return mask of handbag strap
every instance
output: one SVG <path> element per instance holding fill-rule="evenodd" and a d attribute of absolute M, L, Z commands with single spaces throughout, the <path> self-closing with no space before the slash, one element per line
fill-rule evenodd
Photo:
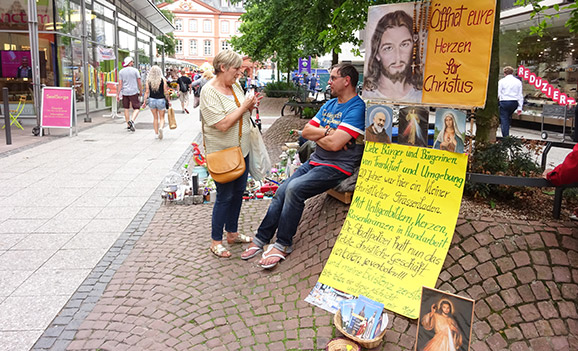
<path fill-rule="evenodd" d="M 242 128 L 242 123 L 243 115 L 239 120 L 239 131 L 238 135 L 239 139 L 239 147 L 241 146 Z M 202 112 L 201 115 L 202 128 L 203 136 L 203 147 L 205 151 L 205 153 L 207 149 L 205 143 L 204 121 L 202 117 Z M 232 88 L 233 94 L 236 104 L 238 108 L 241 106 L 239 101 L 235 93 L 234 88 Z"/>

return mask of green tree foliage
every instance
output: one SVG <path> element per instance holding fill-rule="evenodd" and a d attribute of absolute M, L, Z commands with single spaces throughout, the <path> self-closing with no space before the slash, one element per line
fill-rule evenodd
<path fill-rule="evenodd" d="M 551 6 L 544 6 L 541 4 L 542 0 L 516 0 L 515 5 L 520 6 L 532 5 L 532 10 L 530 17 L 531 19 L 538 18 L 542 20 L 538 24 L 538 25 L 530 27 L 530 34 L 536 34 L 542 37 L 551 25 L 548 21 L 553 18 L 559 18 L 559 10 L 570 10 L 570 16 L 565 25 L 571 34 L 578 31 L 578 2 L 571 3 L 566 6 L 560 6 L 558 3 Z M 551 9 L 556 11 L 550 14 L 545 13 Z"/>
<path fill-rule="evenodd" d="M 168 56 L 175 55 L 175 49 L 176 44 L 173 32 L 166 34 L 157 36 L 157 39 L 163 43 L 162 45 L 158 45 L 157 48 L 159 54 L 163 53 Z M 161 9 L 161 13 L 171 22 L 173 21 L 174 15 L 171 11 L 167 10 Z"/>
<path fill-rule="evenodd" d="M 324 55 L 332 52 L 336 54 L 340 52 L 340 45 L 348 42 L 358 46 L 361 42 L 356 36 L 356 31 L 364 28 L 366 22 L 368 6 L 389 3 L 398 3 L 407 1 L 369 0 L 305 0 L 301 1 L 287 0 L 246 0 L 244 4 L 246 13 L 241 16 L 242 22 L 240 29 L 242 36 L 232 38 L 231 43 L 235 49 L 247 55 L 256 61 L 263 61 L 272 58 L 283 70 L 288 71 L 296 68 L 299 57 Z M 334 55 L 334 64 L 337 61 Z"/>

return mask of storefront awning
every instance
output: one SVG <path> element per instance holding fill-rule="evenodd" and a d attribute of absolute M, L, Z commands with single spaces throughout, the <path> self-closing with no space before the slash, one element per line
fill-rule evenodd
<path fill-rule="evenodd" d="M 174 31 L 174 27 L 155 5 L 153 4 L 152 0 L 124 0 L 125 3 L 132 8 L 139 14 L 148 20 L 152 24 L 160 31 L 164 34 Z"/>
<path fill-rule="evenodd" d="M 187 67 L 196 69 L 199 67 L 195 64 L 187 61 L 175 59 L 173 58 L 165 57 L 165 65 L 170 65 L 174 66 Z M 159 63 L 161 62 L 161 58 L 159 57 L 155 57 L 154 60 L 155 62 Z"/>

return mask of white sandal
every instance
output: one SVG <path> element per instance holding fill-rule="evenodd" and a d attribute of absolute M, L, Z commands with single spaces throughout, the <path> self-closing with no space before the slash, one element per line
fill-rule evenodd
<path fill-rule="evenodd" d="M 246 260 L 248 260 L 256 256 L 261 252 L 263 251 L 263 249 L 257 246 L 252 246 L 254 247 L 248 247 L 244 252 L 244 253 L 248 253 L 251 252 L 249 255 L 245 256 L 244 257 L 242 254 L 241 259 Z"/>
<path fill-rule="evenodd" d="M 273 253 L 269 254 L 269 252 L 276 248 L 272 245 L 268 247 L 268 249 L 262 254 L 262 259 L 267 259 L 273 257 L 277 257 L 281 259 L 273 263 L 267 265 L 263 264 L 259 264 L 259 266 L 265 269 L 270 269 L 275 267 L 280 261 L 285 260 L 286 256 L 285 256 L 281 254 Z"/>

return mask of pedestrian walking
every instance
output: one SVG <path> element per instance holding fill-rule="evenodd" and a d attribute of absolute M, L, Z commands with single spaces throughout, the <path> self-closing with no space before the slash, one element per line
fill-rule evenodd
<path fill-rule="evenodd" d="M 208 154 L 240 145 L 246 166 L 249 162 L 250 134 L 250 115 L 259 100 L 258 96 L 245 97 L 242 89 L 237 82 L 241 70 L 242 60 L 240 55 L 230 50 L 223 50 L 212 60 L 216 76 L 203 87 L 200 98 L 200 109 L 205 146 L 205 152 Z M 248 167 L 246 167 L 244 174 L 240 177 L 228 183 L 215 182 L 217 193 L 212 215 L 211 243 L 210 248 L 211 252 L 220 258 L 228 258 L 232 254 L 222 245 L 224 228 L 228 244 L 252 242 L 252 238 L 238 232 L 238 222 L 248 175 Z M 240 134 L 239 128 L 242 125 Z"/>
<path fill-rule="evenodd" d="M 189 93 L 191 89 L 192 80 L 188 77 L 186 72 L 181 74 L 181 76 L 177 79 L 177 83 L 179 88 L 179 98 L 183 112 L 189 114 L 187 107 L 189 103 Z"/>
<path fill-rule="evenodd" d="M 139 113 L 141 104 L 139 100 L 142 90 L 142 84 L 139 71 L 134 66 L 134 60 L 131 56 L 124 58 L 123 66 L 124 68 L 119 71 L 119 87 L 117 95 L 117 101 L 120 101 L 122 96 L 122 103 L 124 111 L 125 120 L 127 124 L 127 129 L 135 132 L 135 125 L 134 123 Z M 132 105 L 133 112 L 131 117 L 129 109 Z"/>
<path fill-rule="evenodd" d="M 200 102 L 200 94 L 203 87 L 208 81 L 214 77 L 214 73 L 210 70 L 206 70 L 200 78 L 194 81 L 193 81 L 192 85 L 191 85 L 194 97 L 194 102 L 193 107 L 195 108 L 199 106 Z"/>
<path fill-rule="evenodd" d="M 168 85 L 165 79 L 162 75 L 162 71 L 159 66 L 156 65 L 151 67 L 147 77 L 145 94 L 143 104 L 143 109 L 148 104 L 153 115 L 153 125 L 156 137 L 160 140 L 163 139 L 163 130 L 165 123 L 165 110 L 171 105 L 169 97 Z"/>
<path fill-rule="evenodd" d="M 498 83 L 499 113 L 502 136 L 505 137 L 509 136 L 509 132 L 512 114 L 515 112 L 519 115 L 521 114 L 523 106 L 523 93 L 522 82 L 513 75 L 514 70 L 510 65 L 503 68 L 504 78 L 500 79 Z"/>

